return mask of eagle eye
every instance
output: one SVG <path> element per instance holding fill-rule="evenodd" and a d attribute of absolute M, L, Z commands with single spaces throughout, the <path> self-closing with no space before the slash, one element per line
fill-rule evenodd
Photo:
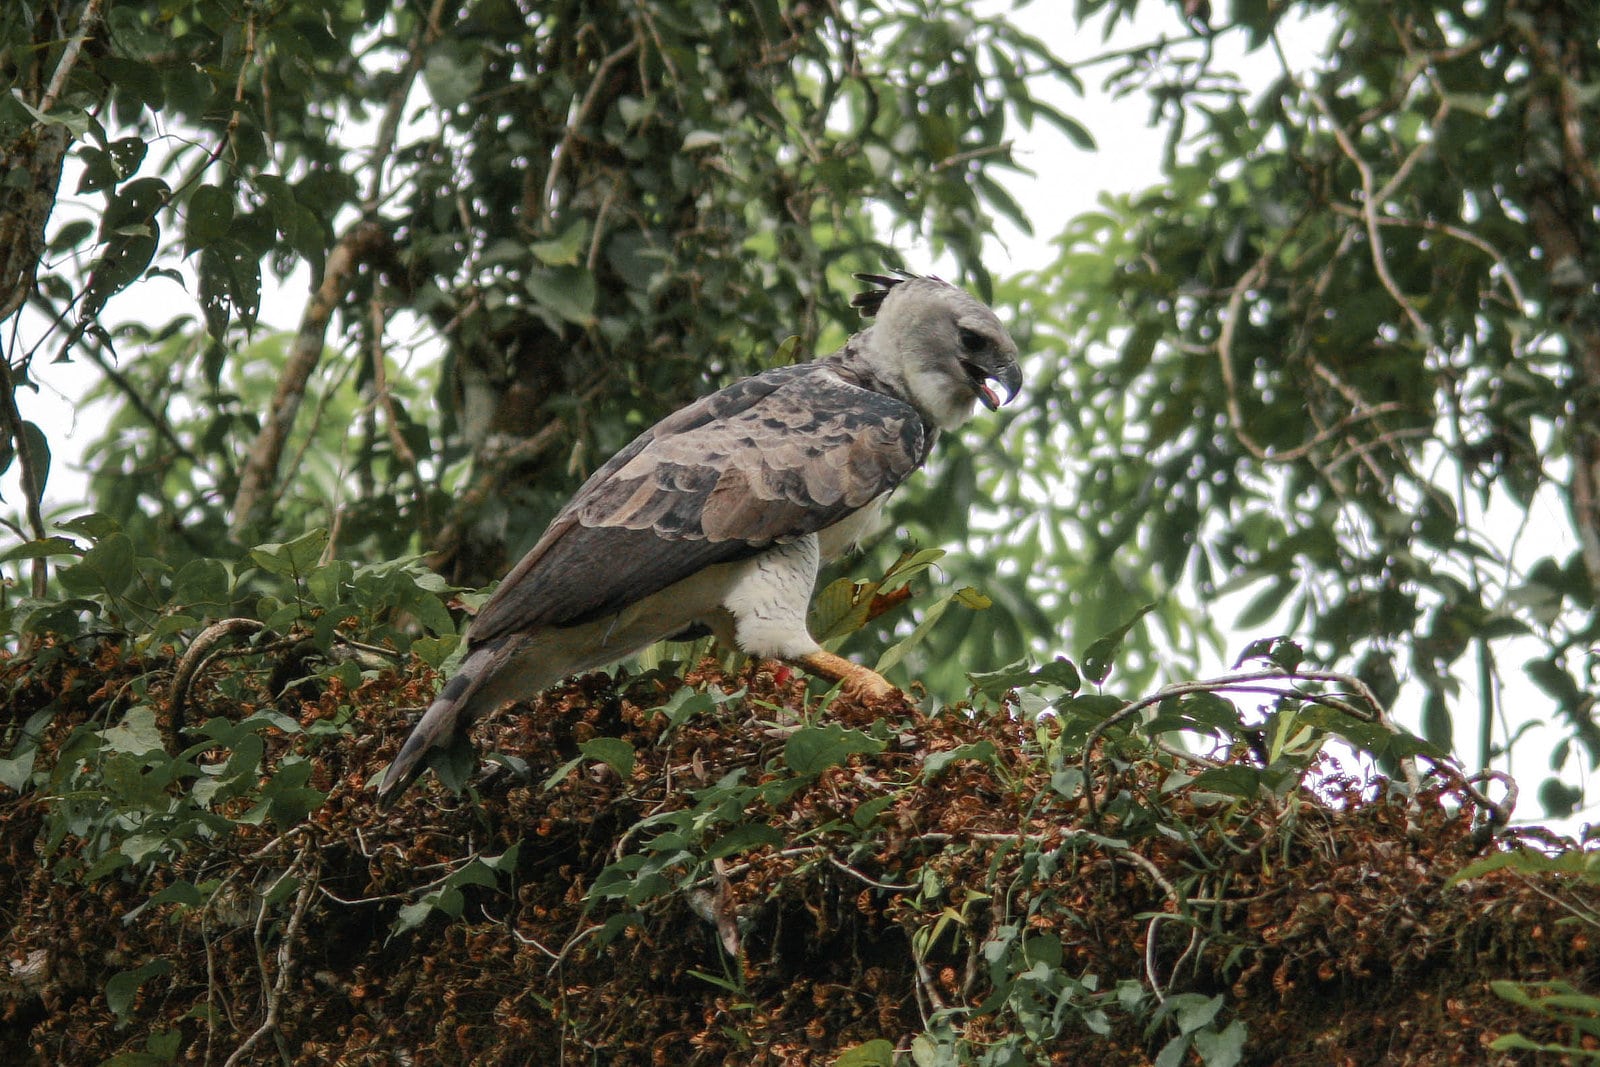
<path fill-rule="evenodd" d="M 970 354 L 974 354 L 984 351 L 988 344 L 987 339 L 981 334 L 967 327 L 960 327 L 958 331 L 960 344 L 963 350 Z"/>

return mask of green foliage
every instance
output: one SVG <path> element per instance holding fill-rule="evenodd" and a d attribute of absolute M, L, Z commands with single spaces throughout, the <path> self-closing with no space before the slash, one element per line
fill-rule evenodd
<path fill-rule="evenodd" d="M 182 562 L 237 542 L 282 539 L 319 524 L 376 558 L 429 550 L 469 585 L 500 575 L 505 552 L 522 549 L 580 477 L 650 420 L 735 375 L 769 366 L 779 339 L 797 333 L 803 353 L 852 329 L 849 271 L 901 262 L 885 238 L 927 237 L 983 291 L 992 286 L 981 252 L 992 212 L 1028 223 L 994 175 L 1014 169 L 1013 137 L 1038 122 L 1084 140 L 1080 125 L 1033 94 L 1043 74 L 1071 76 L 1040 42 L 969 5 L 855 4 L 842 11 L 651 2 L 621 18 L 612 4 L 536 5 L 536 16 L 495 0 L 445 12 L 294 2 L 263 8 L 190 0 L 156 9 L 120 6 L 81 27 L 92 47 L 61 50 L 79 11 L 61 0 L 0 16 L 0 51 L 38 54 L 38 85 L 20 77 L 0 109 L 0 138 L 24 165 L 40 124 L 67 130 L 87 212 L 56 212 L 37 282 L 40 322 L 29 321 L 13 374 L 25 386 L 31 361 L 46 353 L 100 364 L 119 410 L 90 456 L 96 508 L 120 520 L 143 551 Z M 296 336 L 263 335 L 255 328 L 265 294 L 303 265 L 316 288 Z M 156 323 L 115 298 L 158 287 L 193 309 Z M 44 494 L 47 452 L 36 434 L 30 494 Z M 64 78 L 45 115 L 38 107 L 56 70 Z"/>
<path fill-rule="evenodd" d="M 78 723 L 57 724 L 49 706 L 8 727 L 9 752 L 0 764 L 0 782 L 19 792 L 38 790 L 47 800 L 43 845 L 61 872 L 91 882 L 119 871 L 144 876 L 197 841 L 265 823 L 288 832 L 320 806 L 326 794 L 309 782 L 312 768 L 304 753 L 326 740 L 345 741 L 350 729 L 342 714 L 305 724 L 264 702 L 311 682 L 353 690 L 384 661 L 431 641 L 430 653 L 455 640 L 455 627 L 441 596 L 448 590 L 437 576 L 412 561 L 358 566 L 324 558 L 328 533 L 316 529 L 289 543 L 256 545 L 231 565 L 212 559 L 191 561 L 177 572 L 161 561 L 135 556 L 130 538 L 105 516 L 89 515 L 62 525 L 89 543 L 57 535 L 47 547 L 77 558 L 59 573 L 67 598 L 19 605 L 10 620 L 18 633 L 40 642 L 81 639 L 90 626 L 115 625 L 130 663 L 170 654 L 170 644 L 197 630 L 185 657 L 169 670 L 138 672 L 100 698 L 94 715 Z M 214 642 L 229 634 L 255 634 L 254 655 L 292 650 L 295 670 L 279 673 L 276 691 L 263 694 L 256 678 L 224 670 L 199 680 L 196 674 L 215 661 Z M 202 680 L 230 710 L 189 723 L 181 712 Z M 58 759 L 49 767 L 35 765 L 40 738 L 51 728 L 69 730 Z M 37 647 L 35 672 L 44 677 L 59 654 L 47 642 Z M 207 618 L 239 611 L 251 617 L 206 624 Z"/>
<path fill-rule="evenodd" d="M 1177 989 L 1082 971 L 1066 956 L 1058 929 L 1080 910 L 1079 856 L 1107 853 L 1133 859 L 1150 840 L 1175 841 L 1191 862 L 1168 864 L 1157 878 L 1168 907 L 1154 910 L 1145 937 L 1158 941 L 1167 922 L 1193 936 L 1185 957 L 1206 951 L 1215 930 L 1208 917 L 1237 848 L 1260 852 L 1262 864 L 1278 864 L 1288 843 L 1251 830 L 1247 814 L 1265 797 L 1285 825 L 1306 803 L 1331 741 L 1388 764 L 1442 758 L 1444 753 L 1386 723 L 1357 678 L 1279 667 L 1164 688 L 1138 701 L 1081 692 L 1079 668 L 1062 657 L 1039 668 L 1023 664 L 974 679 L 976 690 L 1012 703 L 1027 738 L 1024 766 L 1008 762 L 995 741 L 979 739 L 895 759 L 900 727 L 881 717 L 863 731 L 832 722 L 794 725 L 761 765 L 736 768 L 705 787 L 675 790 L 623 833 L 625 843 L 593 878 L 586 899 L 592 924 L 584 933 L 604 944 L 630 931 L 653 931 L 683 900 L 719 930 L 725 951 L 738 956 L 742 939 L 760 931 L 717 901 L 725 863 L 783 863 L 788 873 L 763 888 L 773 902 L 832 868 L 900 897 L 899 921 L 912 931 L 907 947 L 924 975 L 963 959 L 986 993 L 956 1007 L 929 996 L 925 1030 L 912 1043 L 917 1064 L 1030 1064 L 1069 1032 L 1109 1035 L 1116 1026 L 1144 1029 L 1158 1063 L 1234 1066 L 1247 1055 L 1247 1028 L 1220 991 Z M 1017 812 L 1018 833 L 951 835 L 929 855 L 895 831 L 934 789 L 944 798 L 983 793 L 986 807 Z M 634 745 L 595 737 L 544 783 L 547 790 L 587 763 L 605 762 L 631 790 L 637 783 Z M 739 699 L 716 691 L 680 691 L 660 709 L 668 740 L 693 715 Z M 1117 774 L 1154 757 L 1168 767 L 1166 784 L 1149 791 L 1116 786 Z M 849 812 L 832 809 L 828 799 L 837 781 L 869 781 L 872 798 Z M 843 1053 L 843 1062 L 884 1063 L 884 1043 L 867 1041 Z M 1129 623 L 1089 644 L 1111 663 Z M 948 864 L 988 856 L 983 879 L 951 875 Z M 1002 704 L 986 702 L 960 714 L 1001 722 Z M 1086 825 L 1075 816 L 1091 790 L 1104 797 Z M 1185 753 L 1184 742 L 1215 754 L 1252 753 L 1250 758 L 1224 760 Z M 740 980 L 700 975 L 717 986 L 741 993 Z M 1281 639 L 1258 651 L 1288 655 Z M 809 828 L 799 836 L 780 829 L 797 823 Z M 869 879 L 856 864 L 880 871 Z M 1048 780 L 1044 793 L 1027 783 Z M 1197 807 L 1214 813 L 1196 821 Z"/>
<path fill-rule="evenodd" d="M 1538 1042 L 1516 1032 L 1500 1035 L 1490 1047 L 1496 1050 L 1557 1053 L 1574 1060 L 1597 1058 L 1594 1046 L 1600 1039 L 1600 997 L 1563 981 L 1520 981 L 1500 980 L 1490 984 L 1496 995 L 1538 1017 L 1558 1024 L 1566 1038 L 1562 1043 Z M 1451 886 L 1498 871 L 1510 871 L 1529 878 L 1555 873 L 1566 876 L 1579 885 L 1600 886 L 1600 858 L 1594 851 L 1568 851 L 1552 854 L 1525 847 L 1495 852 L 1467 865 L 1453 875 L 1446 884 Z M 1600 915 L 1590 909 L 1572 908 L 1563 924 L 1600 929 Z"/>
<path fill-rule="evenodd" d="M 1600 1058 L 1600 1052 L 1593 1047 L 1600 1038 L 1600 998 L 1561 981 L 1523 983 L 1499 980 L 1491 985 L 1495 993 L 1511 1003 L 1559 1023 L 1571 1036 L 1563 1043 L 1535 1042 L 1518 1033 L 1502 1035 L 1489 1046 L 1495 1051 L 1523 1051 L 1553 1053 L 1569 1057 L 1574 1061 Z"/>
<path fill-rule="evenodd" d="M 1165 37 L 1104 56 L 1108 87 L 1147 96 L 1170 131 L 1164 182 L 1144 192 L 1109 197 L 1062 233 L 1056 263 L 1006 289 L 1031 319 L 1039 378 L 1057 383 L 1057 395 L 1017 411 L 1006 433 L 1010 455 L 1074 455 L 1075 468 L 1041 470 L 1046 498 L 1071 503 L 1051 514 L 1051 533 L 1082 550 L 1040 550 L 1039 596 L 1059 589 L 1075 633 L 1108 630 L 1111 614 L 1156 599 L 1162 626 L 1143 638 L 1190 653 L 1205 642 L 1218 599 L 1236 596 L 1238 629 L 1289 631 L 1312 663 L 1354 671 L 1385 701 L 1419 706 L 1430 741 L 1460 747 L 1486 767 L 1532 722 L 1560 723 L 1568 735 L 1539 794 L 1554 815 L 1578 804 L 1574 765 L 1600 762 L 1591 647 L 1600 631 L 1600 512 L 1595 506 L 1597 319 L 1593 280 L 1600 275 L 1595 218 L 1600 26 L 1593 6 L 1351 1 L 1332 5 L 1236 5 L 1196 37 Z M 1226 66 L 1227 44 L 1255 53 L 1276 75 L 1256 91 Z M 1309 64 L 1288 52 L 1314 32 L 1331 43 Z M 1084 12 L 1131 13 L 1132 0 L 1080 4 Z M 1158 597 L 1203 605 L 1192 623 Z M 1476 708 L 1462 708 L 1463 678 L 1477 690 Z"/>
<path fill-rule="evenodd" d="M 466 899 L 464 893 L 471 886 L 498 888 L 502 877 L 515 872 L 520 845 L 513 845 L 500 855 L 491 857 L 474 856 L 419 893 L 418 899 L 399 908 L 390 930 L 391 937 L 415 928 L 437 911 L 451 919 L 461 919 Z"/>

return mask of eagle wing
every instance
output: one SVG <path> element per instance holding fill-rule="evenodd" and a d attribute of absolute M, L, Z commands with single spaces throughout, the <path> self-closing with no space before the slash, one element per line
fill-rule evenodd
<path fill-rule="evenodd" d="M 502 584 L 474 621 L 468 638 L 474 646 L 538 626 L 572 626 L 610 615 L 707 567 L 752 556 L 770 546 L 823 530 L 895 487 L 924 461 L 933 437 L 914 408 L 890 396 L 853 385 L 824 364 L 803 364 L 766 372 L 717 392 L 662 420 L 596 471 Z"/>

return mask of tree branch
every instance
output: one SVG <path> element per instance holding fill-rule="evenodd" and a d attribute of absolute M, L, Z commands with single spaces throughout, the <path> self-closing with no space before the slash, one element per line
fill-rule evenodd
<path fill-rule="evenodd" d="M 329 256 L 322 277 L 304 314 L 266 418 L 242 470 L 232 509 L 231 536 L 241 540 L 250 528 L 260 523 L 276 498 L 277 470 L 310 378 L 321 358 L 327 329 L 333 313 L 347 291 L 359 265 L 389 244 L 389 235 L 375 222 L 360 222 L 344 234 Z"/>

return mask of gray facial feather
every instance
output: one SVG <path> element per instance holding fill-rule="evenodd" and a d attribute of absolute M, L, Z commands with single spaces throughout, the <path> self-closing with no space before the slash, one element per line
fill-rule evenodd
<path fill-rule="evenodd" d="M 994 312 L 961 289 L 934 278 L 912 277 L 897 281 L 874 276 L 868 280 L 890 285 L 876 303 L 874 324 L 856 338 L 852 354 L 893 394 L 909 403 L 934 425 L 947 431 L 960 425 L 971 413 L 974 399 L 994 408 L 1001 401 L 984 383 L 991 378 L 1006 386 L 1009 400 L 1021 385 L 1018 350 Z M 965 343 L 970 336 L 977 347 Z"/>

